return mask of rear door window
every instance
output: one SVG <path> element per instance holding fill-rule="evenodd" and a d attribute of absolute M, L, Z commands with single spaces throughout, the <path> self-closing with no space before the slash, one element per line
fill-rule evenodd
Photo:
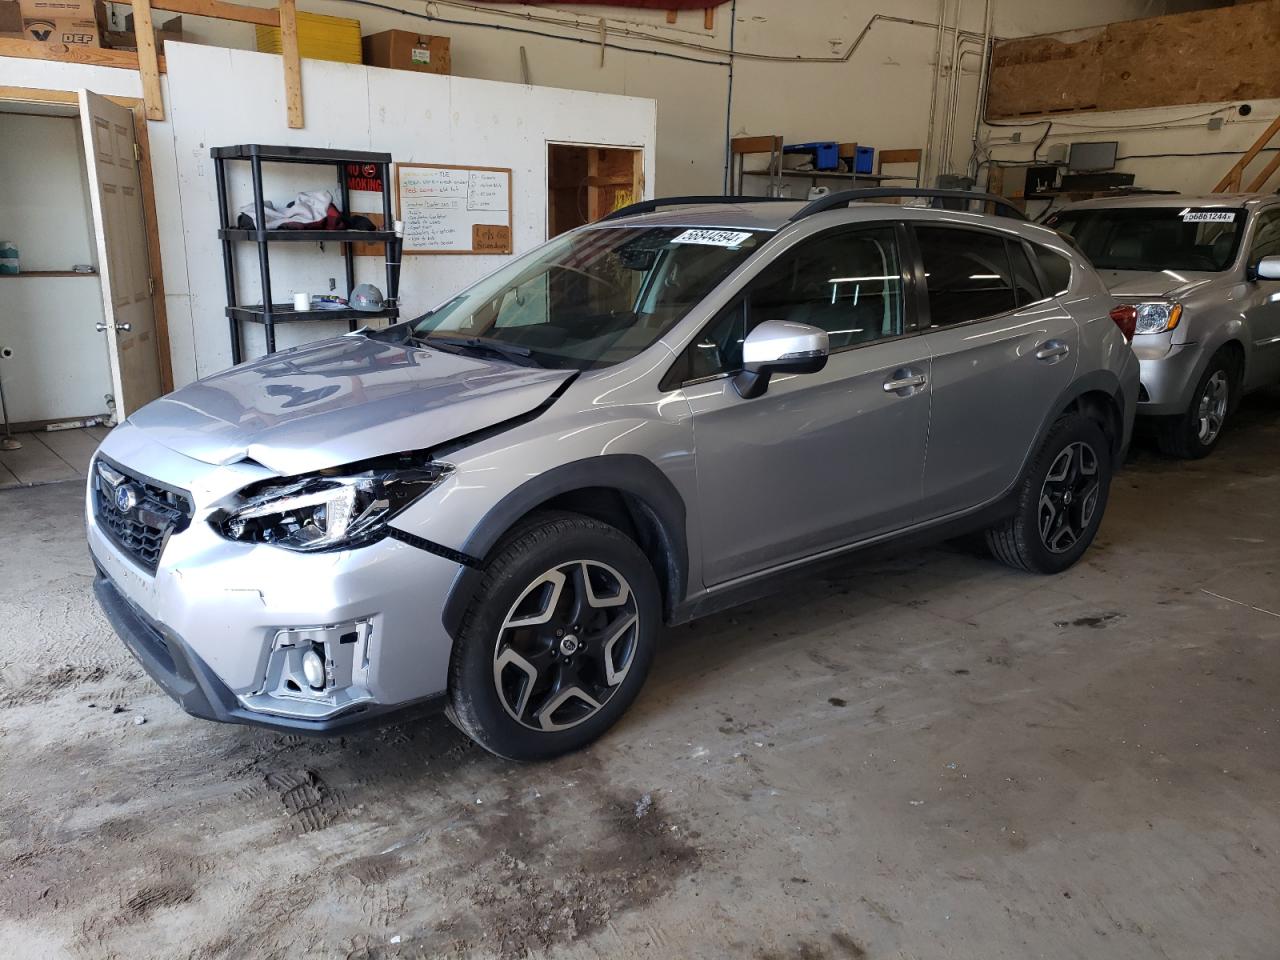
<path fill-rule="evenodd" d="M 1036 257 L 1050 296 L 1057 296 L 1067 292 L 1070 285 L 1072 270 L 1071 261 L 1051 249 L 1038 245 L 1033 245 Z"/>
<path fill-rule="evenodd" d="M 958 228 L 917 226 L 915 230 L 925 277 L 932 327 L 950 326 L 1000 314 L 1017 309 L 1018 297 L 1004 237 L 992 233 Z"/>
<path fill-rule="evenodd" d="M 1012 278 L 1018 306 L 1023 306 L 1044 299 L 1039 279 L 1022 243 L 1006 240 L 1008 254 L 1010 261 Z"/>

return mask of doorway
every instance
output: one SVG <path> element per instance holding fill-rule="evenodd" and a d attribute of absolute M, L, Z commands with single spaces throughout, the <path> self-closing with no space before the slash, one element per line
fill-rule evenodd
<path fill-rule="evenodd" d="M 4 242 L 0 291 L 6 308 L 0 316 L 0 368 L 10 429 L 27 432 L 115 422 L 172 387 L 168 351 L 145 122 L 131 100 L 115 101 L 86 92 L 5 89 L 0 96 L 0 241 Z"/>
<path fill-rule="evenodd" d="M 642 199 L 644 189 L 643 152 L 641 148 L 615 147 L 585 144 L 548 143 L 548 238 L 602 218 L 617 209 Z"/>

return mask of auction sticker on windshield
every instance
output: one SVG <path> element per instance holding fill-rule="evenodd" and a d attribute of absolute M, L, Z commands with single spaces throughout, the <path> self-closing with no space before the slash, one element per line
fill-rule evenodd
<path fill-rule="evenodd" d="M 696 244 L 732 248 L 736 248 L 753 235 L 749 232 L 745 232 L 707 229 L 689 229 L 674 238 L 671 242 L 675 243 Z"/>
<path fill-rule="evenodd" d="M 1187 208 L 1181 212 L 1181 218 L 1183 222 L 1235 222 L 1235 211 L 1225 210 L 1194 210 Z"/>

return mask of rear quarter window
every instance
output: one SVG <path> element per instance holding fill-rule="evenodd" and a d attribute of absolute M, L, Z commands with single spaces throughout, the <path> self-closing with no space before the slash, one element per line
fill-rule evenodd
<path fill-rule="evenodd" d="M 1045 281 L 1047 295 L 1054 296 L 1064 293 L 1069 289 L 1072 271 L 1071 260 L 1048 248 L 1033 244 L 1033 248 Z"/>

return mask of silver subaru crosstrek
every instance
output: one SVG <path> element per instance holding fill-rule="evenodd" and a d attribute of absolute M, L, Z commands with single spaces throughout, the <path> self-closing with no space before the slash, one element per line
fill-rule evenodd
<path fill-rule="evenodd" d="M 414 707 L 443 706 L 465 733 L 506 758 L 543 758 L 582 746 L 608 729 L 638 695 L 662 629 L 762 593 L 786 574 L 803 576 L 858 549 L 919 532 L 939 537 L 982 528 L 996 557 L 1025 570 L 1052 574 L 1073 565 L 1095 536 L 1134 419 L 1139 371 L 1113 300 L 1091 266 L 1056 233 L 1010 216 L 857 201 L 893 191 L 856 191 L 809 203 L 649 201 L 545 243 L 417 320 L 277 353 L 196 382 L 139 410 L 108 435 L 94 459 L 85 505 L 99 601 L 114 627 L 156 681 L 192 715 L 299 731 L 335 731 Z M 923 191 L 934 202 L 960 203 L 952 192 Z"/>
<path fill-rule="evenodd" d="M 1229 415 L 1245 392 L 1280 383 L 1280 195 L 1216 194 L 1207 196 L 1147 195 L 1086 201 L 1068 205 L 1046 222 L 1070 238 L 1089 258 L 1115 296 L 1133 313 L 1136 334 L 1132 344 L 1142 366 L 1138 414 L 1153 417 L 1158 442 L 1164 453 L 1185 458 L 1205 457 L 1216 446 Z"/>

